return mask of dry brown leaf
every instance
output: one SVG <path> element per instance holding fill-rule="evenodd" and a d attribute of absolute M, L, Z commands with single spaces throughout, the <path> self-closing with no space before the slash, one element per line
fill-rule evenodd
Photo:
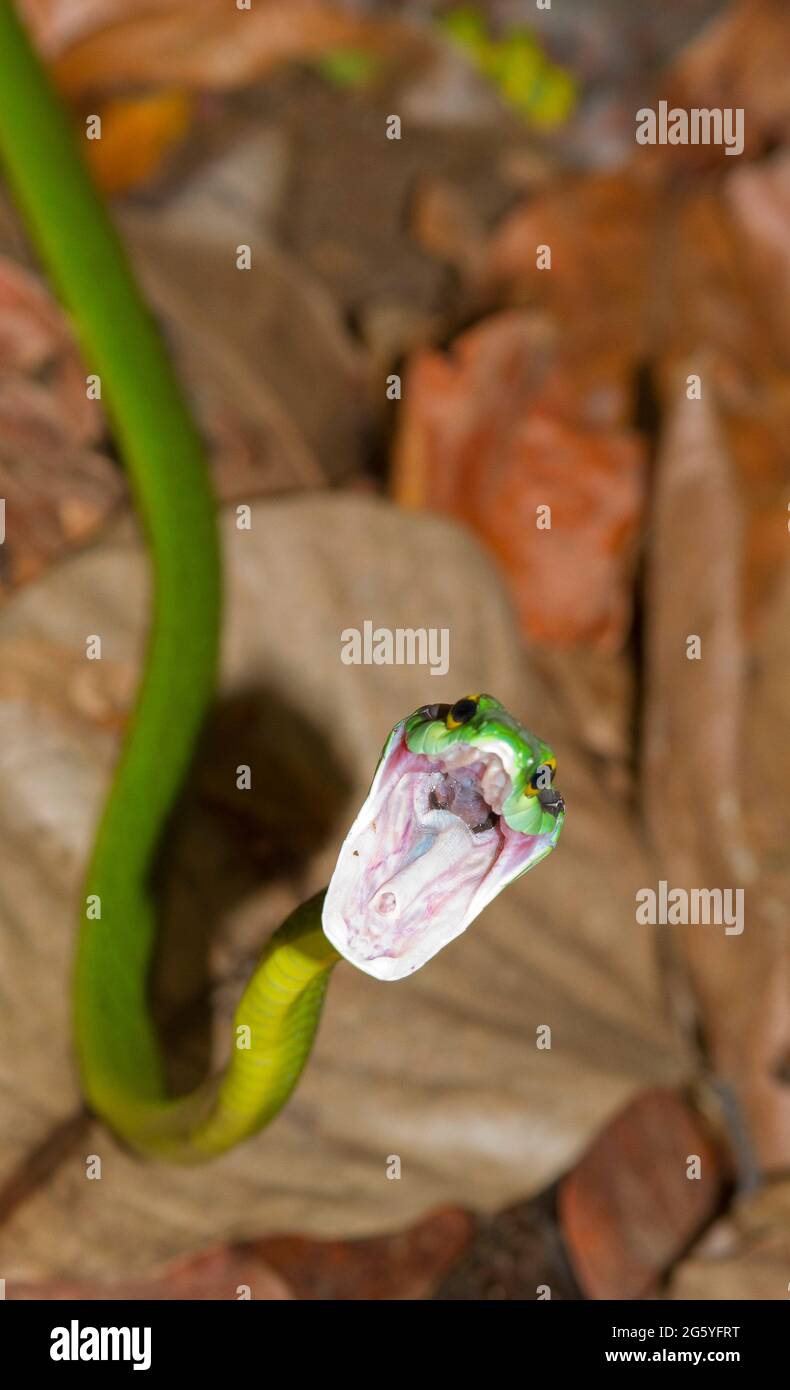
<path fill-rule="evenodd" d="M 81 3 L 74 17 L 68 15 L 66 5 L 42 5 L 29 0 L 26 8 L 44 52 L 50 56 L 55 80 L 71 98 L 93 90 L 105 91 L 128 85 L 173 85 L 178 87 L 226 89 L 250 83 L 280 63 L 307 58 L 341 46 L 386 52 L 394 42 L 403 43 L 408 31 L 396 22 L 359 17 L 329 0 L 258 0 L 247 10 L 225 0 L 110 0 L 105 3 Z"/>
<path fill-rule="evenodd" d="M 100 530 L 127 490 L 121 473 L 98 448 L 105 429 L 100 403 L 88 399 L 85 373 L 63 313 L 34 276 L 0 257 L 0 495 L 5 503 L 5 531 L 0 558 L 0 587 L 14 587 L 34 577 L 68 549 L 83 544 Z"/>
<path fill-rule="evenodd" d="M 269 1267 L 287 1283 L 297 1297 L 304 1300 L 419 1299 L 430 1295 L 435 1284 L 461 1254 L 470 1238 L 474 1224 L 470 1214 L 459 1208 L 448 1208 L 434 1213 L 415 1226 L 391 1236 L 358 1241 L 315 1242 L 302 1237 L 285 1236 L 259 1240 L 253 1248 Z"/>
<path fill-rule="evenodd" d="M 760 268 L 759 242 L 737 214 L 738 198 L 731 190 L 751 186 L 751 171 L 744 169 L 745 185 L 733 174 L 723 188 L 705 187 L 666 205 L 662 257 L 656 264 L 652 317 L 656 356 L 661 360 L 656 375 L 659 394 L 670 392 L 681 374 L 693 372 L 703 377 L 703 391 L 716 394 L 718 420 L 742 498 L 744 538 L 743 593 L 744 622 L 749 629 L 773 589 L 786 554 L 786 538 L 776 521 L 790 477 L 790 380 L 780 324 L 783 318 L 782 279 L 777 266 L 769 288 Z M 763 204 L 770 216 L 772 177 L 768 167 L 754 174 L 765 190 Z"/>
<path fill-rule="evenodd" d="M 559 1188 L 558 1211 L 571 1263 L 588 1298 L 627 1300 L 656 1296 L 663 1277 L 721 1207 L 730 1180 L 729 1159 L 706 1125 L 680 1097 L 672 1092 L 656 1090 L 643 1093 L 609 1123 Z M 690 1156 L 700 1159 L 700 1178 L 690 1182 L 688 1173 Z"/>
<path fill-rule="evenodd" d="M 460 308 L 445 261 L 428 255 L 412 233 L 420 217 L 421 189 L 440 170 L 444 187 L 460 188 L 485 226 L 509 195 L 495 164 L 502 146 L 499 128 L 430 130 L 410 123 L 392 158 L 382 156 L 382 127 L 393 97 L 347 100 L 326 83 L 282 83 L 280 110 L 292 150 L 288 190 L 276 231 L 284 246 L 319 276 L 379 361 L 389 349 L 395 362 L 414 344 L 414 328 L 423 320 L 422 342 L 446 338 L 449 331 L 448 307 L 452 313 Z M 393 333 L 391 324 L 399 315 L 404 321 L 402 334 Z"/>
<path fill-rule="evenodd" d="M 660 848 L 683 852 L 686 869 L 697 866 L 714 844 L 740 875 L 748 871 L 749 859 L 739 858 L 739 757 L 743 656 L 740 628 L 741 517 L 734 478 L 710 391 L 703 390 L 702 399 L 688 399 L 684 373 L 676 373 L 667 392 L 665 422 L 657 464 L 648 571 L 648 697 L 646 791 L 649 812 Z M 687 636 L 695 635 L 701 640 L 702 660 L 687 659 Z"/>
<path fill-rule="evenodd" d="M 786 1005 L 790 986 L 790 951 L 783 926 L 790 903 L 786 852 L 776 867 L 780 879 L 769 887 L 764 856 L 772 817 L 762 798 L 759 768 L 773 760 L 785 737 L 783 729 L 746 724 L 746 712 L 756 692 L 747 692 L 741 613 L 742 523 L 734 478 L 710 389 L 698 400 L 687 399 L 683 371 L 675 378 L 659 460 L 648 573 L 648 651 L 644 791 L 648 821 L 670 888 L 736 888 L 744 891 L 745 930 L 725 933 L 724 924 L 675 926 L 675 938 L 691 972 L 715 1071 L 734 1088 L 762 1168 L 785 1168 L 790 1160 L 790 1091 L 777 1072 L 790 1051 L 790 1022 Z M 701 660 L 687 659 L 687 641 L 692 634 L 701 639 Z"/>
<path fill-rule="evenodd" d="M 15 388 L 20 377 L 46 382 L 47 393 L 52 403 L 51 420 L 74 445 L 95 444 L 102 436 L 104 427 L 101 406 L 87 398 L 85 368 L 76 349 L 67 319 L 39 278 L 3 256 L 0 260 L 0 375 L 11 374 Z"/>
<path fill-rule="evenodd" d="M 671 104 L 689 108 L 743 108 L 744 113 L 745 154 L 754 155 L 790 134 L 790 91 L 787 79 L 787 54 L 790 49 L 790 10 L 785 0 L 733 0 L 684 51 L 677 62 L 665 76 L 661 94 Z M 731 163 L 716 146 L 683 147 L 672 146 L 665 153 L 694 161 Z"/>
<path fill-rule="evenodd" d="M 670 1285 L 670 1297 L 675 1299 L 750 1300 L 776 1301 L 786 1300 L 790 1291 L 790 1182 L 773 1183 L 740 1199 L 732 1212 L 713 1227 L 677 1270 Z"/>
<path fill-rule="evenodd" d="M 301 266 L 266 241 L 255 241 L 253 270 L 245 272 L 236 268 L 236 240 L 246 234 L 235 225 L 232 209 L 228 223 L 211 226 L 206 234 L 195 226 L 188 207 L 168 215 L 131 210 L 121 218 L 127 246 L 151 305 L 165 321 L 178 372 L 190 391 L 212 447 L 212 459 L 219 496 L 245 501 L 262 492 L 279 492 L 345 478 L 358 470 L 370 411 L 365 392 L 366 362 L 348 335 L 331 298 Z"/>
<path fill-rule="evenodd" d="M 533 658 L 550 688 L 561 693 L 569 723 L 581 745 L 600 760 L 602 777 L 612 776 L 611 794 L 622 798 L 625 794 L 623 779 L 628 769 L 628 785 L 630 793 L 630 773 L 633 762 L 633 726 L 636 697 L 636 675 L 630 653 L 626 649 L 618 653 L 601 652 L 587 647 L 560 648 L 552 646 L 534 647 Z"/>
<path fill-rule="evenodd" d="M 782 345 L 786 362 L 790 356 L 790 236 L 790 150 L 784 148 L 776 156 L 757 165 L 746 165 L 736 170 L 728 179 L 725 188 L 725 196 L 746 243 L 745 270 L 763 300 L 763 313 L 771 323 L 778 342 Z"/>
<path fill-rule="evenodd" d="M 716 369 L 718 392 L 726 399 L 744 393 L 743 378 L 770 376 L 776 369 L 780 349 L 770 319 L 761 303 L 755 302 L 749 270 L 749 259 L 721 186 L 706 186 L 666 201 L 661 227 L 662 237 L 660 253 L 656 258 L 651 309 L 654 354 L 675 361 L 703 348 L 708 356 L 708 369 Z"/>
<path fill-rule="evenodd" d="M 639 363 L 649 352 L 648 304 L 656 255 L 657 216 L 661 197 L 661 184 L 641 172 L 616 171 L 560 180 L 510 213 L 491 240 L 488 258 L 489 290 L 510 304 L 537 306 L 554 313 L 580 363 L 604 353 L 613 353 L 621 363 Z M 538 247 L 551 248 L 551 269 L 538 269 Z"/>
<path fill-rule="evenodd" d="M 193 104 L 190 97 L 179 91 L 167 90 L 129 99 L 115 98 L 101 105 L 98 111 L 101 121 L 101 139 L 85 142 L 88 160 L 97 182 L 106 193 L 113 194 L 132 188 L 159 172 L 166 158 L 182 140 L 189 128 Z"/>
<path fill-rule="evenodd" d="M 410 230 L 415 239 L 425 251 L 452 266 L 459 276 L 468 292 L 473 292 L 483 279 L 486 260 L 487 244 L 481 219 L 471 200 L 460 187 L 441 177 L 424 177 L 414 190 L 411 209 Z"/>
<path fill-rule="evenodd" d="M 422 1222 L 392 1236 L 353 1241 L 316 1241 L 300 1236 L 271 1237 L 236 1245 L 222 1246 L 193 1255 L 151 1273 L 146 1279 L 118 1282 L 78 1282 L 61 1280 L 50 1283 L 10 1285 L 5 1296 L 10 1299 L 167 1300 L 229 1300 L 245 1297 L 260 1301 L 291 1299 L 310 1300 L 399 1300 L 424 1298 L 464 1249 L 474 1226 L 470 1215 L 456 1207 L 435 1212 Z"/>
<path fill-rule="evenodd" d="M 346 1237 L 397 1231 L 447 1203 L 491 1211 L 542 1190 L 570 1165 L 607 1118 L 644 1086 L 681 1084 L 689 1075 L 689 1058 L 668 1026 L 653 932 L 633 930 L 634 893 L 649 875 L 629 813 L 602 792 L 598 779 L 575 754 L 556 702 L 523 663 L 510 611 L 489 562 L 460 528 L 359 496 L 323 494 L 257 503 L 251 532 L 238 532 L 232 511 L 223 522 L 227 601 L 222 690 L 210 760 L 201 766 L 194 820 L 174 857 L 157 994 L 162 1006 L 185 1008 L 171 1052 L 179 1080 L 192 1085 L 206 1064 L 208 998 L 217 1058 L 227 1049 L 230 1019 L 252 958 L 289 905 L 326 881 L 345 829 L 366 791 L 384 733 L 406 710 L 471 689 L 490 687 L 558 748 L 569 815 L 561 847 L 546 865 L 508 890 L 464 938 L 411 980 L 390 988 L 341 965 L 333 981 L 315 1052 L 292 1102 L 272 1128 L 211 1165 L 185 1170 L 136 1160 L 93 1121 L 36 1190 L 26 1189 L 0 1229 L 0 1262 L 7 1280 L 139 1278 L 158 1263 L 221 1241 L 258 1238 L 263 1231 Z M 0 948 L 0 1059 L 7 1061 L 0 1091 L 0 1165 L 6 1181 L 30 1171 L 32 1153 L 81 1103 L 70 1050 L 69 983 L 79 891 L 96 815 L 117 748 L 106 719 L 93 714 L 130 687 L 102 688 L 95 701 L 68 682 L 70 712 L 36 701 L 45 645 L 54 648 L 51 667 L 84 651 L 85 632 L 103 633 L 103 658 L 122 674 L 138 663 L 146 625 L 147 563 L 136 540 L 119 532 L 18 593 L 0 618 L 0 857 L 5 899 Z M 371 615 L 386 626 L 446 626 L 451 632 L 451 673 L 438 678 L 416 667 L 346 667 L 340 660 L 340 633 Z M 224 810 L 233 770 L 242 759 L 265 769 L 243 823 Z M 284 878 L 271 845 L 285 852 L 300 814 L 313 817 L 314 833 Z M 38 645 L 28 690 L 5 682 L 22 636 Z M 103 1182 L 85 1183 L 86 1153 L 102 1155 Z M 553 1029 L 552 1051 L 536 1048 L 536 1029 L 547 1022 Z M 401 1156 L 403 1181 L 387 1181 L 386 1158 Z M 283 785 L 294 805 L 277 840 Z"/>
<path fill-rule="evenodd" d="M 579 382 L 557 353 L 550 330 L 537 318 L 513 312 L 492 318 L 458 338 L 449 353 L 422 352 L 411 362 L 396 451 L 394 492 L 403 505 L 440 510 L 465 522 L 484 540 L 506 574 L 524 633 L 537 641 L 566 645 L 581 641 L 610 652 L 622 644 L 630 619 L 630 594 L 642 497 L 643 451 L 636 435 L 608 425 L 621 406 L 617 379 L 607 378 L 607 363 L 597 364 L 600 380 Z"/>
<path fill-rule="evenodd" d="M 77 39 L 121 20 L 150 13 L 160 4 L 160 0 L 19 0 L 19 9 L 30 25 L 38 44 L 46 54 L 55 54 L 61 52 Z"/>
<path fill-rule="evenodd" d="M 570 1269 L 556 1217 L 553 1191 L 549 1190 L 526 1202 L 519 1202 L 488 1219 L 479 1221 L 466 1249 L 434 1292 L 434 1298 L 443 1301 L 532 1301 L 544 1294 L 547 1285 L 553 1301 L 581 1298 L 578 1285 Z"/>
<path fill-rule="evenodd" d="M 2 394 L 0 390 L 0 431 L 5 431 L 0 448 L 0 496 L 5 500 L 5 536 L 0 559 L 0 588 L 14 588 L 33 579 L 70 549 L 86 544 L 105 524 L 127 492 L 122 477 L 107 458 L 95 451 L 81 451 L 54 440 L 44 427 L 33 437 L 31 416 L 27 416 L 24 429 L 11 429 L 2 407 Z"/>
<path fill-rule="evenodd" d="M 172 1263 L 147 1277 L 103 1282 L 62 1279 L 38 1283 L 10 1282 L 5 1295 L 10 1300 L 164 1301 L 169 1300 L 208 1301 L 232 1300 L 245 1297 L 261 1301 L 284 1301 L 294 1297 L 286 1283 L 259 1257 L 253 1245 L 217 1247 Z"/>

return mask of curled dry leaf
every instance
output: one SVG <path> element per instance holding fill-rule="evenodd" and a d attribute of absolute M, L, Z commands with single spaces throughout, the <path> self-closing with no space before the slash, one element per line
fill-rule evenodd
<path fill-rule="evenodd" d="M 660 849 L 683 853 L 687 869 L 700 864 L 712 844 L 720 846 L 726 860 L 732 860 L 739 876 L 749 871 L 750 859 L 738 859 L 742 844 L 738 831 L 741 784 L 738 777 L 743 655 L 740 630 L 740 509 L 718 419 L 708 391 L 699 400 L 687 398 L 685 374 L 673 378 L 657 465 L 648 568 L 648 704 L 645 785 L 648 809 Z M 688 658 L 690 639 L 699 640 L 702 659 Z"/>
<path fill-rule="evenodd" d="M 675 939 L 691 973 L 714 1069 L 733 1089 L 751 1134 L 758 1166 L 768 1169 L 786 1168 L 790 1159 L 790 1092 L 780 1073 L 790 1048 L 787 1000 L 790 984 L 790 951 L 784 926 L 790 904 L 787 852 L 770 862 L 772 812 L 763 795 L 760 768 L 770 765 L 786 742 L 785 719 L 755 724 L 752 709 L 766 680 L 765 667 L 747 684 L 741 613 L 742 518 L 734 478 L 710 390 L 698 400 L 687 398 L 684 372 L 676 377 L 659 458 L 647 582 L 648 656 L 643 785 L 648 822 L 669 887 L 731 890 L 742 894 L 740 922 L 675 926 Z M 775 683 L 777 658 L 785 683 L 788 678 L 786 643 L 770 666 Z M 699 642 L 699 660 L 694 658 L 693 638 Z"/>
<path fill-rule="evenodd" d="M 657 264 L 652 309 L 652 322 L 657 362 L 654 379 L 658 397 L 668 397 L 689 372 L 700 376 L 704 393 L 715 394 L 718 426 L 734 471 L 743 515 L 743 606 L 745 626 L 750 630 L 775 586 L 786 555 L 786 533 L 777 523 L 777 511 L 783 509 L 790 462 L 790 394 L 783 326 L 790 308 L 776 251 L 762 271 L 765 235 L 778 241 L 774 224 L 781 215 L 781 170 L 767 164 L 753 170 L 745 166 L 722 185 L 702 187 L 666 205 L 661 259 Z M 739 191 L 755 187 L 755 204 L 746 218 L 738 215 L 745 202 Z"/>
<path fill-rule="evenodd" d="M 456 341 L 449 353 L 419 352 L 410 367 L 396 452 L 394 492 L 403 505 L 438 509 L 465 522 L 486 542 L 508 579 L 523 631 L 533 639 L 564 645 L 580 642 L 613 651 L 622 643 L 630 622 L 630 594 L 642 497 L 644 455 L 638 438 L 629 431 L 610 427 L 607 418 L 618 410 L 619 392 L 616 380 L 579 383 L 560 358 L 546 325 L 531 315 L 512 313 L 491 318 Z"/>

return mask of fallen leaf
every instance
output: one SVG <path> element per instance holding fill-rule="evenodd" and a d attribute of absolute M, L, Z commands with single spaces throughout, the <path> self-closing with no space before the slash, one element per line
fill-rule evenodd
<path fill-rule="evenodd" d="M 0 379 L 17 388 L 21 376 L 31 383 L 46 383 L 46 396 L 51 402 L 50 418 L 53 428 L 58 428 L 70 442 L 76 445 L 96 444 L 104 433 L 104 424 L 100 405 L 87 397 L 85 372 L 66 317 L 40 279 L 4 256 L 0 261 Z M 13 397 L 8 401 L 11 408 L 15 405 Z M 11 373 L 11 382 L 4 376 Z"/>
<path fill-rule="evenodd" d="M 732 0 L 681 54 L 676 63 L 665 73 L 662 94 L 671 104 L 687 108 L 740 108 L 745 112 L 744 147 L 747 156 L 761 153 L 777 141 L 790 136 L 790 94 L 788 90 L 785 56 L 790 44 L 790 12 L 784 0 Z M 697 163 L 718 161 L 723 153 L 718 146 L 680 147 L 672 146 L 664 153 L 689 157 Z"/>
<path fill-rule="evenodd" d="M 487 245 L 483 227 L 471 200 L 462 189 L 442 178 L 423 178 L 414 190 L 411 214 L 411 232 L 420 245 L 430 254 L 452 266 L 467 287 L 477 287 L 483 277 Z"/>
<path fill-rule="evenodd" d="M 617 383 L 605 380 L 606 365 L 600 366 L 602 381 L 578 383 L 557 352 L 542 322 L 528 315 L 514 313 L 497 316 L 461 336 L 448 353 L 422 352 L 410 364 L 395 456 L 394 495 L 404 506 L 436 509 L 462 520 L 484 540 L 506 574 L 524 633 L 537 642 L 551 642 L 559 646 L 580 642 L 611 651 L 622 645 L 631 617 L 631 587 L 642 496 L 643 450 L 635 434 L 608 426 L 607 415 L 618 409 Z"/>
<path fill-rule="evenodd" d="M 489 225 L 513 197 L 497 164 L 502 152 L 502 127 L 426 129 L 416 120 L 408 124 L 408 138 L 393 143 L 393 158 L 382 158 L 382 134 L 393 96 L 344 101 L 326 85 L 290 82 L 280 78 L 276 96 L 278 114 L 288 134 L 291 162 L 288 192 L 276 230 L 282 245 L 309 267 L 339 303 L 346 318 L 379 361 L 384 354 L 376 330 L 384 316 L 405 315 L 407 332 L 400 343 L 388 332 L 386 344 L 396 364 L 411 346 L 409 319 L 427 324 L 422 341 L 446 339 L 452 316 L 465 310 L 443 252 L 427 254 L 419 235 L 423 204 L 440 173 L 442 190 L 465 207 L 474 208 L 467 221 Z M 454 237 L 448 226 L 450 214 L 438 212 L 445 234 L 457 243 L 465 238 L 460 228 Z M 340 190 L 354 187 L 354 198 L 340 196 Z M 511 134 L 507 147 L 521 147 Z M 329 127 L 334 133 L 330 142 L 324 134 Z"/>
<path fill-rule="evenodd" d="M 107 458 L 95 451 L 81 451 L 53 442 L 45 427 L 34 434 L 30 415 L 22 428 L 11 428 L 7 419 L 3 419 L 2 394 L 0 390 L 0 426 L 6 433 L 0 445 L 0 494 L 5 502 L 4 539 L 0 570 L 0 588 L 14 588 L 37 577 L 68 550 L 85 544 L 102 529 L 126 492 L 123 479 Z"/>
<path fill-rule="evenodd" d="M 708 374 L 714 371 L 719 396 L 736 398 L 743 390 L 742 377 L 769 377 L 777 359 L 777 346 L 769 317 L 755 300 L 743 244 L 725 196 L 725 186 L 709 186 L 667 199 L 663 222 L 664 241 L 656 267 L 651 308 L 654 355 L 670 365 L 704 350 Z"/>
<path fill-rule="evenodd" d="M 423 50 L 426 42 L 398 21 L 355 16 L 341 5 L 322 0 L 258 0 L 246 10 L 221 0 L 97 0 L 91 4 L 83 0 L 73 17 L 68 14 L 69 2 L 50 5 L 28 0 L 25 9 L 44 53 L 49 57 L 56 83 L 72 98 L 91 90 L 105 91 L 132 85 L 146 85 L 226 89 L 252 82 L 280 63 L 308 58 L 340 47 L 385 54 L 394 43 Z"/>
<path fill-rule="evenodd" d="M 216 224 L 204 236 L 181 206 L 169 216 L 129 210 L 121 219 L 128 249 L 150 303 L 165 322 L 177 370 L 189 390 L 212 447 L 212 460 L 220 498 L 245 500 L 262 492 L 316 486 L 357 472 L 371 410 L 365 396 L 366 362 L 345 331 L 333 302 L 319 284 L 287 254 L 265 241 L 255 242 L 254 269 L 247 273 L 236 268 L 236 230 L 224 237 Z"/>
<path fill-rule="evenodd" d="M 730 209 L 746 243 L 748 254 L 743 258 L 745 272 L 762 298 L 764 316 L 769 319 L 787 360 L 790 356 L 790 334 L 787 329 L 790 316 L 790 251 L 787 234 L 790 217 L 790 150 L 784 148 L 773 157 L 756 165 L 746 165 L 736 170 L 727 181 L 724 193 Z"/>
<path fill-rule="evenodd" d="M 19 8 L 43 51 L 48 54 L 60 53 L 78 38 L 125 18 L 144 15 L 150 12 L 160 0 L 19 0 Z"/>
<path fill-rule="evenodd" d="M 778 1181 L 740 1199 L 732 1211 L 711 1229 L 675 1272 L 668 1295 L 673 1299 L 738 1300 L 778 1301 L 787 1299 L 790 1288 L 790 1183 Z"/>
<path fill-rule="evenodd" d="M 66 551 L 89 541 L 102 527 L 127 491 L 123 477 L 110 459 L 99 450 L 105 427 L 100 404 L 88 398 L 85 370 L 74 345 L 65 316 L 37 278 L 5 258 L 0 258 L 0 495 L 4 504 L 4 523 L 0 561 L 0 588 L 12 588 L 37 576 Z"/>
<path fill-rule="evenodd" d="M 164 1267 L 148 1277 L 104 1282 L 62 1279 L 46 1283 L 11 1283 L 5 1292 L 8 1300 L 61 1301 L 86 1300 L 95 1301 L 160 1301 L 169 1300 L 214 1301 L 250 1298 L 259 1301 L 280 1301 L 292 1299 L 293 1295 L 285 1282 L 264 1263 L 252 1246 L 220 1247 L 190 1256 Z"/>
<path fill-rule="evenodd" d="M 759 669 L 749 679 L 741 613 L 742 516 L 734 476 L 710 390 L 698 400 L 687 398 L 682 369 L 667 402 L 667 422 L 659 455 L 647 579 L 647 670 L 643 786 L 647 820 L 669 888 L 733 889 L 744 894 L 741 926 L 690 924 L 671 928 L 674 940 L 689 969 L 714 1070 L 733 1089 L 749 1130 L 759 1169 L 784 1169 L 790 1160 L 790 1092 L 777 1072 L 790 1052 L 790 1032 L 786 1004 L 790 975 L 790 957 L 784 929 L 790 889 L 786 849 L 771 863 L 773 808 L 762 799 L 760 769 L 769 767 L 784 744 L 782 723 L 755 723 L 752 712 L 765 676 Z M 700 641 L 699 659 L 688 659 L 690 638 Z M 787 622 L 786 592 L 782 621 Z"/>
<path fill-rule="evenodd" d="M 101 121 L 101 139 L 86 142 L 88 161 L 99 186 L 110 195 L 138 186 L 160 171 L 166 158 L 184 137 L 189 128 L 192 106 L 192 99 L 179 91 L 168 90 L 128 99 L 117 98 L 104 103 L 98 111 Z"/>
<path fill-rule="evenodd" d="M 722 1207 L 731 1179 L 729 1156 L 708 1125 L 675 1093 L 654 1089 L 640 1095 L 605 1127 L 559 1188 L 558 1205 L 561 1226 L 571 1263 L 588 1299 L 633 1300 L 656 1296 L 665 1275 Z M 690 1160 L 699 1159 L 699 1180 L 689 1180 Z"/>
<path fill-rule="evenodd" d="M 267 1265 L 287 1283 L 297 1297 L 304 1300 L 366 1300 L 421 1299 L 430 1295 L 436 1283 L 461 1254 L 469 1240 L 475 1224 L 468 1213 L 458 1208 L 447 1208 L 429 1216 L 415 1226 L 389 1236 L 356 1241 L 319 1242 L 296 1236 L 265 1238 L 255 1243 L 255 1250 Z"/>
<path fill-rule="evenodd" d="M 257 1301 L 300 1300 L 410 1300 L 428 1297 L 435 1283 L 463 1250 L 474 1226 L 469 1214 L 455 1207 L 435 1212 L 415 1226 L 390 1236 L 353 1241 L 317 1241 L 298 1236 L 271 1237 L 234 1245 L 221 1246 L 185 1257 L 134 1281 L 90 1282 L 59 1280 L 49 1283 L 11 1284 L 6 1293 L 8 1299 L 63 1300 L 195 1300 L 252 1299 Z"/>
<path fill-rule="evenodd" d="M 631 652 L 627 646 L 618 652 L 599 651 L 586 646 L 561 647 L 533 644 L 530 655 L 536 668 L 561 705 L 577 747 L 595 760 L 601 794 L 621 805 L 634 805 L 636 801 L 636 771 L 633 743 L 633 731 L 639 699 L 639 691 Z"/>
<path fill-rule="evenodd" d="M 550 1191 L 501 1211 L 491 1218 L 479 1221 L 466 1249 L 434 1292 L 434 1298 L 443 1301 L 532 1301 L 549 1297 L 554 1301 L 579 1299 L 581 1294 L 569 1265 L 555 1211 L 554 1192 Z"/>
<path fill-rule="evenodd" d="M 620 363 L 636 364 L 648 354 L 650 344 L 648 309 L 658 248 L 656 242 L 662 191 L 661 182 L 645 170 L 620 170 L 561 179 L 511 211 L 494 234 L 489 245 L 487 275 L 490 293 L 508 305 L 536 307 L 551 313 L 568 336 L 577 361 L 594 360 L 602 352 L 614 355 Z M 548 268 L 544 248 L 548 248 L 552 259 Z"/>
<path fill-rule="evenodd" d="M 646 790 L 647 804 L 661 848 L 681 852 L 687 866 L 697 866 L 715 846 L 741 875 L 749 872 L 749 858 L 741 855 L 739 755 L 743 659 L 740 619 L 741 518 L 735 485 L 711 393 L 689 400 L 683 373 L 673 378 L 657 464 L 648 575 L 648 694 Z M 692 636 L 700 643 L 700 659 L 688 650 Z M 676 777 L 687 790 L 671 786 Z"/>
<path fill-rule="evenodd" d="M 699 375 L 702 391 L 715 396 L 718 424 L 740 491 L 743 529 L 742 603 L 744 624 L 749 630 L 772 590 L 786 553 L 786 540 L 776 522 L 777 509 L 783 507 L 790 456 L 787 443 L 790 432 L 790 388 L 782 332 L 778 326 L 782 304 L 780 266 L 768 289 L 759 270 L 760 251 L 738 215 L 732 192 L 735 174 L 721 184 L 704 186 L 666 203 L 661 259 L 657 262 L 651 315 L 656 363 L 651 382 L 659 398 L 667 396 L 684 374 Z M 760 177 L 770 180 L 767 167 Z"/>
<path fill-rule="evenodd" d="M 232 510 L 222 521 L 227 600 L 222 684 L 210 750 L 198 768 L 189 821 L 178 820 L 163 882 L 164 922 L 156 994 L 174 1077 L 191 1085 L 228 1046 L 232 1013 L 256 953 L 289 906 L 327 881 L 340 842 L 365 793 L 386 730 L 409 709 L 482 686 L 491 688 L 557 748 L 569 817 L 559 853 L 497 900 L 473 930 L 411 980 L 389 989 L 342 965 L 332 982 L 317 1045 L 294 1098 L 271 1129 L 208 1166 L 182 1169 L 136 1160 L 95 1119 L 37 1164 L 37 1187 L 18 1185 L 48 1138 L 82 1106 L 70 1048 L 69 982 L 81 880 L 97 813 L 118 748 L 112 720 L 126 716 L 147 623 L 148 565 L 132 529 L 118 526 L 92 548 L 18 593 L 0 616 L 0 854 L 5 906 L 0 946 L 0 1055 L 10 1067 L 0 1091 L 0 1175 L 16 1200 L 0 1229 L 0 1261 L 7 1281 L 142 1279 L 157 1265 L 218 1242 L 258 1239 L 263 1232 L 343 1239 L 397 1232 L 447 1204 L 490 1213 L 543 1190 L 572 1163 L 609 1116 L 647 1085 L 682 1085 L 694 1065 L 668 1021 L 652 931 L 633 929 L 634 893 L 649 875 L 631 816 L 601 793 L 594 771 L 575 752 L 555 701 L 521 659 L 517 633 L 494 571 L 471 538 L 439 518 L 408 516 L 374 498 L 329 493 L 256 503 L 250 532 L 238 532 Z M 439 677 L 417 667 L 346 667 L 340 660 L 341 631 L 372 615 L 385 626 L 444 626 L 451 632 L 451 673 Z M 48 647 L 50 672 L 83 654 L 86 631 L 103 633 L 103 660 L 86 664 L 86 683 L 102 682 L 94 702 L 83 685 L 64 682 L 63 705 L 35 700 Z M 226 811 L 234 770 L 241 758 L 274 774 L 254 777 L 257 798 L 242 820 Z M 276 857 L 303 816 L 314 827 L 283 872 Z M 37 646 L 28 684 L 9 675 L 22 637 Z M 102 1157 L 102 1182 L 85 1182 L 85 1155 Z M 402 1158 L 402 1181 L 388 1181 L 385 1168 L 392 1153 Z M 289 788 L 288 820 L 276 837 L 283 786 Z M 536 1048 L 536 1029 L 552 1027 L 552 1050 Z"/>

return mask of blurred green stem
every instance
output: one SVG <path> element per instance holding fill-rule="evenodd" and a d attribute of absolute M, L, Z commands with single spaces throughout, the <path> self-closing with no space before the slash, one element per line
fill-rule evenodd
<path fill-rule="evenodd" d="M 145 1006 L 145 984 L 155 928 L 140 903 L 163 826 L 181 784 L 214 689 L 219 633 L 219 548 L 214 505 L 203 448 L 153 320 L 144 305 L 116 233 L 79 150 L 70 122 L 9 0 L 0 0 L 0 151 L 16 201 L 41 258 L 71 317 L 89 374 L 96 374 L 147 538 L 154 574 L 151 627 L 141 687 L 98 831 L 86 889 L 101 901 L 104 920 L 83 921 L 77 972 L 76 1023 L 85 1081 L 101 1057 L 120 1084 L 154 1093 L 161 1088 L 161 1065 Z M 9 539 L 13 541 L 14 517 L 8 516 Z M 86 614 L 86 635 L 95 630 Z"/>
<path fill-rule="evenodd" d="M 214 686 L 219 627 L 219 562 L 214 506 L 202 446 L 154 323 L 141 298 L 114 227 L 92 181 L 72 131 L 70 117 L 60 103 L 9 0 L 0 0 L 0 151 L 15 197 L 41 258 L 72 319 L 88 372 L 100 375 L 102 396 L 127 470 L 150 547 L 154 569 L 153 622 L 144 681 L 133 723 L 144 722 L 149 734 L 145 751 L 123 761 L 105 820 L 111 821 L 121 800 L 117 782 L 123 779 L 127 796 L 122 814 L 128 833 L 143 833 L 149 852 L 183 774 Z"/>

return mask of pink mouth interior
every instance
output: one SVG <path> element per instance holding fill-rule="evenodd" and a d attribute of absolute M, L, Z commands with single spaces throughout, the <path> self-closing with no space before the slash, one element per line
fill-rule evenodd
<path fill-rule="evenodd" d="M 387 755 L 369 797 L 344 846 L 327 897 L 324 927 L 336 946 L 356 965 L 382 978 L 397 978 L 414 970 L 461 931 L 494 895 L 531 860 L 540 838 L 512 831 L 499 813 L 510 790 L 510 779 L 498 755 L 458 744 L 446 761 L 410 752 L 402 737 Z"/>

